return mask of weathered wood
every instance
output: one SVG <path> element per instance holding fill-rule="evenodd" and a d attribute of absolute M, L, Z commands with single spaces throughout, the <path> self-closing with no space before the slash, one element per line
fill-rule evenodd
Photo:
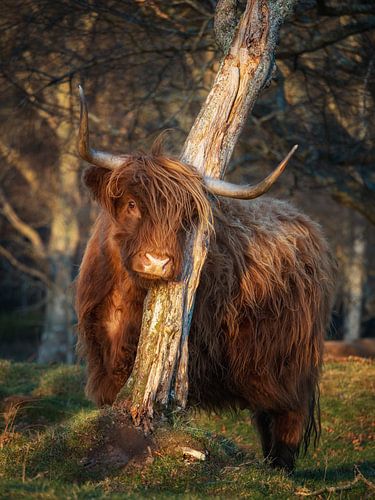
<path fill-rule="evenodd" d="M 145 431 L 150 430 L 154 403 L 159 402 L 164 405 L 168 403 L 171 381 L 174 371 L 180 340 L 180 329 L 178 325 L 182 323 L 184 283 L 170 283 L 152 288 L 149 292 L 145 301 L 142 327 L 139 344 L 143 347 L 138 352 L 132 376 L 128 383 L 132 391 L 132 405 L 130 411 L 135 425 L 143 425 Z M 121 392 L 118 399 L 123 397 Z"/>
<path fill-rule="evenodd" d="M 182 155 L 183 160 L 191 163 L 200 171 L 211 177 L 222 177 L 228 164 L 235 145 L 242 130 L 248 114 L 251 110 L 261 90 L 269 83 L 274 67 L 274 53 L 280 24 L 296 1 L 283 1 L 249 0 L 244 13 L 240 21 L 234 38 L 227 54 L 223 60 L 211 90 L 187 138 Z"/>
<path fill-rule="evenodd" d="M 270 80 L 274 66 L 274 51 L 280 25 L 296 1 L 248 0 L 246 8 L 239 22 L 231 45 L 222 62 L 212 88 L 187 138 L 181 156 L 182 161 L 192 165 L 203 174 L 213 177 L 223 177 L 236 142 L 248 116 L 260 92 Z M 164 406 L 172 402 L 185 408 L 188 391 L 188 336 L 194 305 L 195 294 L 206 255 L 209 241 L 201 227 L 189 236 L 186 243 L 182 282 L 162 285 L 150 290 L 145 305 L 141 335 L 134 369 L 128 387 L 131 391 L 131 413 L 135 424 L 143 426 L 146 431 L 150 429 L 154 403 L 160 403 Z M 119 395 L 120 400 L 127 391 Z"/>

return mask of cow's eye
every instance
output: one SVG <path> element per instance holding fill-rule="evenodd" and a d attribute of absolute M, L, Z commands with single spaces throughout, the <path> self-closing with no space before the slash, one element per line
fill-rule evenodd
<path fill-rule="evenodd" d="M 129 200 L 128 203 L 128 209 L 131 211 L 133 211 L 137 206 L 135 201 L 133 200 Z"/>

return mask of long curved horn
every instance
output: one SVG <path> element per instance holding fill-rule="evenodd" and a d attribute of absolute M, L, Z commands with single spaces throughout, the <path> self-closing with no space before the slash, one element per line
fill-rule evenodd
<path fill-rule="evenodd" d="M 268 191 L 284 170 L 289 160 L 299 146 L 295 145 L 286 156 L 279 164 L 275 170 L 263 180 L 257 184 L 253 185 L 239 185 L 231 183 L 218 179 L 207 177 L 204 179 L 206 187 L 211 193 L 231 198 L 244 199 L 253 199 L 262 195 Z"/>
<path fill-rule="evenodd" d="M 78 143 L 78 150 L 81 158 L 94 165 L 110 169 L 114 169 L 124 164 L 125 156 L 115 155 L 106 152 L 98 151 L 90 147 L 89 140 L 88 113 L 87 104 L 82 86 L 78 85 L 80 97 L 80 119 Z"/>

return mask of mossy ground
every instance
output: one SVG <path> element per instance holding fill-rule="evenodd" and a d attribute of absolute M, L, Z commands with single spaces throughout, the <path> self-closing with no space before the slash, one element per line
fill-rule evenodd
<path fill-rule="evenodd" d="M 197 413 L 174 418 L 156 432 L 156 441 L 160 446 L 150 451 L 148 458 L 141 463 L 134 462 L 124 467 L 112 462 L 97 462 L 94 467 L 87 466 L 87 456 L 95 450 L 97 458 L 105 447 L 105 433 L 113 424 L 114 412 L 110 409 L 100 414 L 83 396 L 83 369 L 73 366 L 44 367 L 35 364 L 0 362 L 0 398 L 3 412 L 0 433 L 0 498 L 38 498 L 42 499 L 63 498 L 202 498 L 210 496 L 218 498 L 296 498 L 303 494 L 328 487 L 336 487 L 336 491 L 322 493 L 321 498 L 368 498 L 375 492 L 372 488 L 375 476 L 375 363 L 353 360 L 343 362 L 332 362 L 326 365 L 322 382 L 322 438 L 317 449 L 298 461 L 296 472 L 291 476 L 271 470 L 263 463 L 257 438 L 247 412 L 212 415 Z M 181 445 L 209 452 L 207 460 L 199 462 L 182 458 Z M 353 481 L 357 469 L 368 481 L 360 480 L 346 489 L 339 489 L 344 485 Z"/>

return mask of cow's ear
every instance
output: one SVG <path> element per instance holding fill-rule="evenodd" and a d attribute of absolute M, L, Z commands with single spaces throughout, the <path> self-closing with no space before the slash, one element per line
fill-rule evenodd
<path fill-rule="evenodd" d="M 94 166 L 90 166 L 84 170 L 83 174 L 82 179 L 84 183 L 89 189 L 92 195 L 96 201 L 101 202 L 103 198 L 106 186 L 109 180 L 111 173 L 111 171 L 105 168 L 101 167 Z"/>

